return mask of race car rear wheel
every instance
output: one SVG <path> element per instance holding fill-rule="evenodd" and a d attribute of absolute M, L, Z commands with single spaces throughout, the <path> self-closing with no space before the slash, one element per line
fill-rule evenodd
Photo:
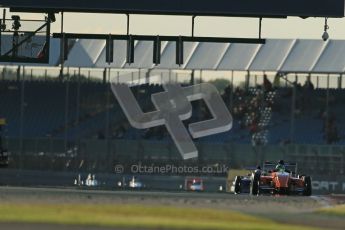
<path fill-rule="evenodd" d="M 258 195 L 259 193 L 259 188 L 260 174 L 255 173 L 253 179 L 251 183 L 250 190 L 251 195 Z"/>
<path fill-rule="evenodd" d="M 311 177 L 309 176 L 305 176 L 304 179 L 304 190 L 303 195 L 306 196 L 311 196 L 312 194 L 312 190 Z"/>
<path fill-rule="evenodd" d="M 234 189 L 235 194 L 240 194 L 241 192 L 241 177 L 240 176 L 236 176 L 235 181 L 235 191 Z"/>

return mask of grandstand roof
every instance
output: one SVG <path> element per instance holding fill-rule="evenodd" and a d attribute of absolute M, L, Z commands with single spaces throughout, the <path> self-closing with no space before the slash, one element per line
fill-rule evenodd
<path fill-rule="evenodd" d="M 124 1 L 102 0 L 95 1 L 91 0 L 37 0 L 33 1 L 23 0 L 1 0 L 0 6 L 10 8 L 14 11 L 39 12 L 62 12 L 87 12 L 110 13 L 147 14 L 180 15 L 231 16 L 260 17 L 269 17 L 274 16 L 285 17 L 289 16 L 308 17 L 344 17 L 344 0 L 328 0 L 326 5 L 324 0 L 289 0 L 285 1 L 267 0 L 263 1 L 243 0 L 218 0 L 208 1 L 190 0 L 186 1 L 176 0 L 171 0 L 167 1 L 161 0 L 130 0 Z"/>
<path fill-rule="evenodd" d="M 180 66 L 176 65 L 175 58 L 176 46 L 174 42 L 162 42 L 161 49 L 161 64 L 156 66 L 153 63 L 153 46 L 152 42 L 146 41 L 136 41 L 135 46 L 135 62 L 130 65 L 126 64 L 126 41 L 114 41 L 114 62 L 109 65 L 105 60 L 105 41 L 99 40 L 77 40 L 70 50 L 68 59 L 64 65 L 68 67 L 105 68 L 109 67 L 119 69 L 147 69 L 151 68 L 164 69 L 199 70 L 246 71 L 270 71 L 300 73 L 345 73 L 345 40 L 330 40 L 324 43 L 322 40 L 296 39 L 268 39 L 264 45 L 258 44 L 235 44 L 211 43 L 185 42 L 184 49 L 184 64 Z M 56 39 L 52 39 L 51 45 L 50 62 L 49 66 L 57 66 L 59 58 L 59 50 L 60 42 Z"/>

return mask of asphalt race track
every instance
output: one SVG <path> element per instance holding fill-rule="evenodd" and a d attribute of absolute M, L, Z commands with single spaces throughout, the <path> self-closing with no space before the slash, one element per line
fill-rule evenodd
<path fill-rule="evenodd" d="M 228 210 L 233 210 L 258 216 L 269 217 L 274 220 L 284 223 L 323 227 L 329 229 L 343 229 L 345 222 L 344 218 L 324 217 L 311 213 L 316 209 L 345 203 L 344 197 L 340 196 L 335 197 L 329 196 L 296 197 L 280 196 L 262 196 L 256 197 L 245 195 L 236 195 L 224 193 L 165 192 L 143 191 L 114 191 L 84 190 L 76 188 L 39 188 L 17 187 L 0 187 L 0 204 L 12 204 L 29 203 L 34 205 L 36 203 L 59 204 L 115 204 L 132 204 L 155 205 L 163 205 L 183 207 L 197 207 Z M 93 227 L 63 226 L 54 226 L 35 224 L 12 224 L 4 223 L 0 225 L 0 229 L 16 230 L 47 229 L 71 230 L 90 229 L 101 230 L 107 228 Z"/>

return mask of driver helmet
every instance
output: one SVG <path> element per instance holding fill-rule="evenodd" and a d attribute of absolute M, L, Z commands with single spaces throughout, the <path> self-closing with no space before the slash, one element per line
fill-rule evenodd
<path fill-rule="evenodd" d="M 285 171 L 285 169 L 284 165 L 277 165 L 276 168 L 277 171 Z"/>
<path fill-rule="evenodd" d="M 285 165 L 285 164 L 284 160 L 279 160 L 278 164 L 281 165 Z"/>

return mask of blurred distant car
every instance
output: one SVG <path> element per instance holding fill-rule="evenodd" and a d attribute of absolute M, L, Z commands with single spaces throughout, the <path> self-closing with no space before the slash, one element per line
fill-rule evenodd
<path fill-rule="evenodd" d="M 131 180 L 130 180 L 128 185 L 130 189 L 143 189 L 145 186 L 142 181 L 140 181 L 137 177 L 133 176 Z"/>
<path fill-rule="evenodd" d="M 185 181 L 185 190 L 190 191 L 204 191 L 204 184 L 202 179 L 200 178 L 186 178 Z"/>
<path fill-rule="evenodd" d="M 287 167 L 283 171 L 275 169 L 276 164 L 269 162 L 265 162 L 262 169 L 260 168 L 256 170 L 249 176 L 241 177 L 243 176 L 237 176 L 234 181 L 233 186 L 234 194 L 249 193 L 253 195 L 266 194 L 296 195 L 311 196 L 312 192 L 311 177 L 303 175 L 297 175 L 297 164 L 293 163 L 287 164 L 284 166 Z"/>
<path fill-rule="evenodd" d="M 99 184 L 97 180 L 96 181 L 96 176 L 94 175 L 89 174 L 85 182 L 85 185 L 89 187 L 97 187 Z"/>
<path fill-rule="evenodd" d="M 91 175 L 93 174 L 88 174 L 88 175 L 85 181 L 83 181 L 80 174 L 79 173 L 77 177 L 74 181 L 74 185 L 80 186 L 95 187 L 96 187 L 100 185 L 98 181 L 97 179 L 96 181 L 96 177 L 95 174 Z"/>

